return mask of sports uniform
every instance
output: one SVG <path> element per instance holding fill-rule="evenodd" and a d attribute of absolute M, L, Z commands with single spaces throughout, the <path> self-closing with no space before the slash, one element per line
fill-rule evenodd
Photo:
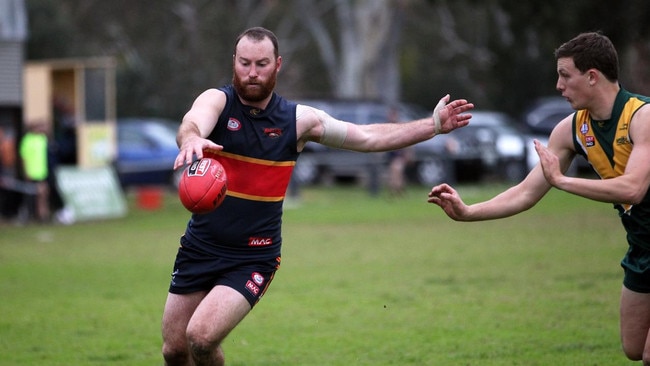
<path fill-rule="evenodd" d="M 623 174 L 633 147 L 633 143 L 629 136 L 630 123 L 635 112 L 642 106 L 650 102 L 650 98 L 631 93 L 621 88 L 616 97 L 612 112 L 611 119 L 604 121 L 593 121 L 586 110 L 577 111 L 574 116 L 573 125 L 574 144 L 576 151 L 587 159 L 599 176 L 603 179 L 613 178 Z M 624 284 L 628 289 L 638 292 L 650 293 L 650 191 L 639 204 L 633 205 L 626 203 L 620 203 L 613 205 L 618 211 L 627 234 L 629 249 L 621 264 L 625 272 Z"/>
<path fill-rule="evenodd" d="M 180 294 L 198 291 L 208 291 L 216 285 L 225 285 L 233 288 L 244 295 L 252 306 L 260 299 L 280 265 L 282 239 L 281 234 L 282 204 L 297 157 L 296 104 L 286 100 L 274 93 L 266 109 L 261 110 L 243 105 L 231 85 L 219 89 L 227 94 L 227 102 L 214 129 L 207 138 L 222 146 L 224 150 L 211 153 L 224 167 L 228 175 L 228 189 L 226 198 L 218 209 L 206 214 L 193 214 L 181 239 L 181 244 L 176 259 L 169 292 Z"/>

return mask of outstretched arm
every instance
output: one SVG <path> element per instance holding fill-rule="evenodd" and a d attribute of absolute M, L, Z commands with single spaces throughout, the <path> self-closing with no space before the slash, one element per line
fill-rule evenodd
<path fill-rule="evenodd" d="M 438 205 L 451 218 L 457 221 L 477 221 L 497 219 L 511 216 L 527 210 L 534 206 L 552 187 L 545 177 L 542 165 L 538 164 L 523 181 L 501 193 L 489 200 L 471 205 L 466 205 L 456 190 L 445 183 L 432 188 L 428 196 L 428 202 Z M 566 171 L 570 164 L 574 155 L 571 131 L 571 115 L 560 122 L 556 127 L 550 137 L 548 152 L 556 158 L 554 167 L 559 172 Z"/>
<path fill-rule="evenodd" d="M 447 184 L 443 184 L 433 187 L 428 195 L 428 202 L 438 205 L 451 218 L 456 221 L 480 221 L 496 219 L 512 216 L 529 209 L 535 205 L 548 191 L 551 187 L 545 180 L 540 168 L 538 165 L 522 182 L 499 194 L 490 200 L 470 205 L 465 204 L 456 190 Z"/>
<path fill-rule="evenodd" d="M 349 122 L 336 120 L 327 113 L 308 106 L 298 105 L 297 116 L 299 146 L 303 146 L 308 141 L 314 141 L 332 147 L 364 152 L 388 151 L 403 148 L 431 138 L 438 134 L 448 133 L 457 128 L 464 127 L 470 122 L 471 114 L 466 112 L 475 107 L 465 99 L 455 100 L 447 104 L 450 98 L 448 94 L 440 100 L 431 117 L 404 123 L 382 123 L 366 125 L 359 125 Z"/>

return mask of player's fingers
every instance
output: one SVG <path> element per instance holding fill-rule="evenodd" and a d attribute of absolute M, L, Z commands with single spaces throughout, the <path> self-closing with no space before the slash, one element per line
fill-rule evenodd
<path fill-rule="evenodd" d="M 177 155 L 177 156 L 174 163 L 174 170 L 185 165 L 186 161 L 185 154 L 181 152 Z"/>
<path fill-rule="evenodd" d="M 437 186 L 434 186 L 431 190 L 429 194 L 430 197 L 437 196 L 439 196 L 442 192 L 446 191 L 451 188 L 446 184 L 445 185 L 444 183 Z"/>

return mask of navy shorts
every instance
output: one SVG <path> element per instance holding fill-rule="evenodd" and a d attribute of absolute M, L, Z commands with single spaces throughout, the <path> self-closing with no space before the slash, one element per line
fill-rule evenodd
<path fill-rule="evenodd" d="M 267 289 L 280 265 L 281 257 L 247 259 L 246 257 L 226 256 L 213 256 L 186 246 L 181 246 L 178 250 L 174 266 L 169 292 L 176 294 L 185 294 L 203 291 L 210 291 L 214 286 L 221 285 L 230 287 L 242 294 L 248 301 L 252 307 L 258 302 Z"/>
<path fill-rule="evenodd" d="M 628 251 L 621 264 L 624 270 L 624 286 L 633 291 L 641 293 L 650 293 L 650 251 L 641 247 L 634 245 L 630 245 Z"/>

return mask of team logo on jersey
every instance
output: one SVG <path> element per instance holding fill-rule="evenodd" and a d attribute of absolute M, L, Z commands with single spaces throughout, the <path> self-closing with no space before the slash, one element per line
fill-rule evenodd
<path fill-rule="evenodd" d="M 580 128 L 580 132 L 584 135 L 589 131 L 589 127 L 587 123 L 586 122 L 582 124 Z"/>
<path fill-rule="evenodd" d="M 258 286 L 262 286 L 264 282 L 265 279 L 264 278 L 260 273 L 255 272 L 253 273 L 252 273 L 251 277 L 254 283 Z"/>
<path fill-rule="evenodd" d="M 241 127 L 241 122 L 236 119 L 231 117 L 228 121 L 227 124 L 227 129 L 233 131 L 238 131 Z"/>
<path fill-rule="evenodd" d="M 594 136 L 585 136 L 585 139 L 586 147 L 591 147 L 595 146 L 595 140 Z"/>
<path fill-rule="evenodd" d="M 271 138 L 277 138 L 281 136 L 282 134 L 282 129 L 278 128 L 264 128 L 264 134 Z"/>
<path fill-rule="evenodd" d="M 249 113 L 254 116 L 256 116 L 260 114 L 261 112 L 261 110 L 256 108 L 251 108 L 253 109 L 250 109 Z"/>
<path fill-rule="evenodd" d="M 248 280 L 245 286 L 248 291 L 255 296 L 256 296 L 259 294 L 260 290 L 258 286 L 253 283 L 253 281 L 249 280 Z"/>
<path fill-rule="evenodd" d="M 629 143 L 628 139 L 625 137 L 620 137 L 616 139 L 616 144 L 619 145 L 625 145 Z"/>

